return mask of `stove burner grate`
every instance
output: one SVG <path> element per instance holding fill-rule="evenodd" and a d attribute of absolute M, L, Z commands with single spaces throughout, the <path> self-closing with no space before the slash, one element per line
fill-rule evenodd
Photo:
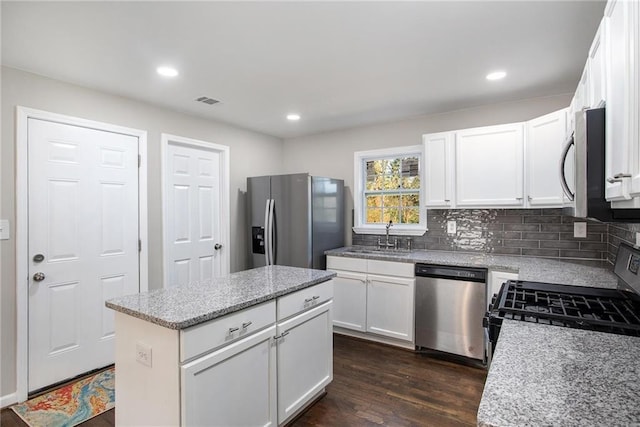
<path fill-rule="evenodd" d="M 609 289 L 581 287 L 547 284 L 532 282 L 510 281 L 504 284 L 496 308 L 500 317 L 537 323 L 603 331 L 608 332 L 636 335 L 640 336 L 640 298 L 631 298 L 617 290 Z"/>

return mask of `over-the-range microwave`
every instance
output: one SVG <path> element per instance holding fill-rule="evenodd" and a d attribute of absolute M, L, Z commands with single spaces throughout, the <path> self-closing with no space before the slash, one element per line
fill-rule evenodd
<path fill-rule="evenodd" d="M 605 222 L 640 222 L 640 209 L 612 209 L 605 196 L 605 107 L 578 111 L 575 116 L 575 130 L 567 142 L 562 152 L 560 167 L 561 184 L 567 197 L 574 202 L 574 207 L 565 208 L 565 213 L 578 218 L 590 218 Z M 571 189 L 566 176 L 567 170 L 566 165 L 572 146 L 575 154 L 574 177 L 575 190 Z"/>

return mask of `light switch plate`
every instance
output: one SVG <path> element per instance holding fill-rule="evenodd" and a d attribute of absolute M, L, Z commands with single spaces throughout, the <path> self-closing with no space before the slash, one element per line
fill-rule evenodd
<path fill-rule="evenodd" d="M 7 220 L 0 220 L 0 240 L 6 240 L 10 239 L 10 228 L 9 221 Z"/>
<path fill-rule="evenodd" d="M 636 242 L 635 245 L 639 247 L 640 247 L 640 232 L 636 232 L 636 240 L 635 238 Z"/>
<path fill-rule="evenodd" d="M 151 367 L 152 365 L 152 350 L 151 346 L 141 342 L 136 342 L 136 361 L 144 365 Z"/>
<path fill-rule="evenodd" d="M 585 222 L 574 222 L 574 238 L 586 238 L 587 236 L 587 223 Z"/>
<path fill-rule="evenodd" d="M 447 233 L 450 234 L 455 234 L 456 232 L 456 221 L 454 220 L 449 220 L 451 221 L 447 221 Z"/>

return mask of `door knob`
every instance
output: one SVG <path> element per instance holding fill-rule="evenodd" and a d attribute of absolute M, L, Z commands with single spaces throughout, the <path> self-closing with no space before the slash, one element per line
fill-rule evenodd
<path fill-rule="evenodd" d="M 214 249 L 217 250 L 221 249 L 224 246 L 221 244 L 217 243 L 214 245 Z"/>
<path fill-rule="evenodd" d="M 45 279 L 45 274 L 41 272 L 40 272 L 33 274 L 33 280 L 37 282 L 39 282 Z"/>

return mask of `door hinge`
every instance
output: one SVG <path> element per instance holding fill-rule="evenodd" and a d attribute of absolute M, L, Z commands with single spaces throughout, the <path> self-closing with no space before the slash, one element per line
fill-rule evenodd
<path fill-rule="evenodd" d="M 140 169 L 142 160 L 140 153 L 138 156 L 138 166 Z"/>
<path fill-rule="evenodd" d="M 139 239 L 138 244 L 138 249 L 140 253 L 142 249 L 142 243 L 141 239 Z"/>

